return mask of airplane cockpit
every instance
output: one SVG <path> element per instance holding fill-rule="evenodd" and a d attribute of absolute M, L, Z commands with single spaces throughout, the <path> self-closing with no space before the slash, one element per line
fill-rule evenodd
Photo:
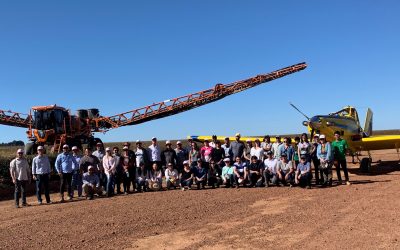
<path fill-rule="evenodd" d="M 357 111 L 354 107 L 348 106 L 347 106 L 342 109 L 341 110 L 334 113 L 330 113 L 329 116 L 333 116 L 340 117 L 350 118 L 354 119 L 357 123 L 359 123 L 359 119 Z"/>

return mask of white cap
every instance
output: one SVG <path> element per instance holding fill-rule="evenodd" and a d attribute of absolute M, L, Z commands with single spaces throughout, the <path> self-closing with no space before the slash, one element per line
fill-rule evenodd
<path fill-rule="evenodd" d="M 94 169 L 94 167 L 90 165 L 89 167 L 88 165 L 88 170 L 93 169 Z"/>
<path fill-rule="evenodd" d="M 151 141 L 152 140 L 157 140 L 157 138 L 156 137 L 152 137 Z"/>
<path fill-rule="evenodd" d="M 322 134 L 318 137 L 321 139 L 325 139 L 327 137 L 323 134 Z"/>
<path fill-rule="evenodd" d="M 73 150 L 78 150 L 78 147 L 77 146 L 73 146 L 72 149 Z"/>
<path fill-rule="evenodd" d="M 173 166 L 173 164 L 172 163 L 168 163 L 167 166 Z"/>
<path fill-rule="evenodd" d="M 319 134 L 315 134 L 314 137 L 318 137 L 318 139 L 320 135 Z"/>
<path fill-rule="evenodd" d="M 168 139 L 166 142 L 166 145 L 171 144 L 171 143 Z"/>
<path fill-rule="evenodd" d="M 21 149 L 19 149 L 18 148 L 17 153 L 23 153 L 25 152 Z"/>
<path fill-rule="evenodd" d="M 43 146 L 39 146 L 38 145 L 37 150 L 43 150 L 45 148 Z"/>
<path fill-rule="evenodd" d="M 251 142 L 251 140 L 249 139 L 247 139 L 246 142 Z"/>
<path fill-rule="evenodd" d="M 69 148 L 69 145 L 68 144 L 64 144 L 63 147 L 64 148 Z"/>
<path fill-rule="evenodd" d="M 128 150 L 129 149 L 128 146 L 124 146 L 123 149 L 124 150 Z"/>
<path fill-rule="evenodd" d="M 140 140 L 136 140 L 136 144 L 141 143 L 141 141 Z"/>
<path fill-rule="evenodd" d="M 222 161 L 226 162 L 230 162 L 230 158 L 226 158 Z"/>
<path fill-rule="evenodd" d="M 236 133 L 235 136 L 236 137 L 241 137 L 241 134 L 240 133 Z"/>
<path fill-rule="evenodd" d="M 177 141 L 176 144 L 182 144 L 182 142 L 181 141 Z"/>
<path fill-rule="evenodd" d="M 107 151 L 111 151 L 111 149 L 112 148 L 108 147 L 104 150 Z"/>
<path fill-rule="evenodd" d="M 186 159 L 183 163 L 183 165 L 188 165 L 189 163 L 188 159 L 187 161 Z"/>

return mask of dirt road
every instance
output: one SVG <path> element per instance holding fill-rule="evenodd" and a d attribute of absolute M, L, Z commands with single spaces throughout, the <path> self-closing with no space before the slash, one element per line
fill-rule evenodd
<path fill-rule="evenodd" d="M 227 189 L 178 191 L 167 191 L 155 193 L 145 193 L 109 198 L 101 198 L 91 201 L 77 199 L 73 202 L 38 206 L 33 196 L 28 199 L 32 206 L 15 210 L 12 200 L 0 202 L 0 248 L 40 249 L 90 248 L 119 249 L 123 248 L 138 249 L 263 249 L 267 248 L 278 249 L 314 249 L 318 248 L 329 249 L 345 248 L 372 249 L 382 248 L 400 249 L 400 166 L 396 161 L 375 167 L 371 175 L 362 175 L 354 165 L 350 168 L 352 186 L 336 186 L 329 188 L 314 188 L 310 190 L 284 187 Z M 373 155 L 375 159 L 397 160 L 398 156 L 390 150 Z"/>

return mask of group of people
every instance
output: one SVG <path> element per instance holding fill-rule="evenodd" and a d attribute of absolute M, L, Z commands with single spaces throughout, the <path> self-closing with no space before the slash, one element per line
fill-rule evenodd
<path fill-rule="evenodd" d="M 156 137 L 152 138 L 150 147 L 145 148 L 140 140 L 136 141 L 136 148 L 132 151 L 129 142 L 124 143 L 121 152 L 118 147 L 104 148 L 102 143 L 97 143 L 94 153 L 90 147 L 85 148 L 84 155 L 80 155 L 80 149 L 75 146 L 70 149 L 68 144 L 63 145 L 63 152 L 57 156 L 54 167 L 60 178 L 60 201 L 64 202 L 65 187 L 67 187 L 67 199 L 72 200 L 76 189 L 79 197 L 84 196 L 88 199 L 93 199 L 95 195 L 101 195 L 112 196 L 116 194 L 128 194 L 132 192 L 157 191 L 164 189 L 176 189 L 189 190 L 195 184 L 199 190 L 207 186 L 214 188 L 222 186 L 227 187 L 267 187 L 271 185 L 298 186 L 311 188 L 312 175 L 311 165 L 314 169 L 315 185 L 328 186 L 332 185 L 332 165 L 336 166 L 338 184 L 342 184 L 340 170 L 343 169 L 346 184 L 350 186 L 346 162 L 347 142 L 341 138 L 341 134 L 337 130 L 334 142 L 327 142 L 325 135 L 313 135 L 312 142 L 308 140 L 307 134 L 294 138 L 294 144 L 289 136 L 281 139 L 278 135 L 273 144 L 269 136 L 265 136 L 262 141 L 256 139 L 254 143 L 250 140 L 242 142 L 240 133 L 235 135 L 235 140 L 231 142 L 227 136 L 222 144 L 214 135 L 211 141 L 205 139 L 201 148 L 197 143 L 189 139 L 186 147 L 179 140 L 173 149 L 171 141 L 166 141 L 165 149 L 161 150 Z M 19 197 L 21 192 L 23 206 L 27 206 L 25 191 L 26 186 L 32 176 L 36 184 L 37 203 L 42 204 L 42 188 L 47 203 L 51 203 L 49 192 L 49 179 L 52 167 L 43 147 L 39 146 L 30 168 L 21 148 L 17 150 L 17 157 L 9 163 L 12 180 L 15 185 L 15 206 L 19 207 Z M 165 179 L 165 184 L 163 189 L 163 179 Z"/>

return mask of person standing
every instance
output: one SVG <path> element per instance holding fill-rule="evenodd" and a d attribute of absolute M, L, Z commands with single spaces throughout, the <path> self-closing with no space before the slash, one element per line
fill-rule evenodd
<path fill-rule="evenodd" d="M 178 172 L 181 172 L 183 169 L 183 162 L 189 159 L 188 151 L 185 151 L 187 150 L 183 148 L 181 141 L 177 141 L 175 150 L 176 154 L 176 168 Z"/>
<path fill-rule="evenodd" d="M 333 158 L 330 143 L 326 141 L 326 139 L 325 135 L 321 134 L 319 138 L 320 140 L 320 144 L 318 145 L 317 152 L 317 156 L 320 161 L 320 169 L 322 170 L 324 182 L 323 181 L 323 186 L 328 186 L 326 185 L 332 186 L 332 162 Z"/>
<path fill-rule="evenodd" d="M 36 184 L 36 193 L 39 206 L 40 205 L 42 205 L 42 196 L 41 198 L 42 190 L 42 185 L 44 188 L 44 192 L 46 200 L 46 203 L 51 203 L 50 196 L 49 179 L 51 171 L 51 167 L 50 162 L 47 156 L 47 155 L 44 154 L 44 150 L 43 146 L 38 146 L 37 150 L 38 154 L 32 161 L 32 170 L 33 180 L 35 180 Z"/>
<path fill-rule="evenodd" d="M 151 167 L 155 162 L 160 169 L 161 166 L 161 150 L 157 143 L 157 138 L 155 137 L 152 138 L 152 144 L 148 147 L 148 151 Z"/>
<path fill-rule="evenodd" d="M 298 145 L 298 154 L 301 158 L 302 155 L 306 156 L 306 161 L 309 162 L 310 162 L 310 159 L 311 145 L 308 139 L 308 137 L 306 133 L 303 133 L 301 136 L 301 140 L 299 144 Z"/>
<path fill-rule="evenodd" d="M 264 152 L 267 152 L 272 150 L 272 145 L 271 140 L 269 135 L 265 135 L 267 136 L 264 136 L 263 141 L 261 144 L 262 149 L 263 147 Z M 260 157 L 259 160 L 261 160 Z"/>
<path fill-rule="evenodd" d="M 106 176 L 104 172 L 102 160 L 105 154 L 104 147 L 103 143 L 99 142 L 96 145 L 96 149 L 93 153 L 94 156 L 97 157 L 100 163 L 99 164 L 99 171 L 97 172 L 99 176 L 100 182 L 100 184 L 103 188 L 104 191 L 106 188 L 107 180 Z"/>
<path fill-rule="evenodd" d="M 313 138 L 313 140 L 311 144 L 312 146 L 311 155 L 310 153 L 311 161 L 312 161 L 315 173 L 315 180 L 317 185 L 320 185 L 323 178 L 323 174 L 320 168 L 319 169 L 320 163 L 320 162 L 317 156 L 317 150 L 319 143 L 319 134 L 315 134 Z"/>
<path fill-rule="evenodd" d="M 123 147 L 123 152 L 120 160 L 122 165 L 123 173 L 122 177 L 123 179 L 123 184 L 124 194 L 126 195 L 131 192 L 130 191 L 130 187 L 132 182 L 136 182 L 135 176 L 136 172 L 135 162 L 135 158 L 129 154 L 129 148 L 126 146 Z M 133 183 L 133 191 L 135 191 L 135 184 L 137 183 Z"/>
<path fill-rule="evenodd" d="M 349 180 L 346 158 L 346 151 L 347 153 L 349 147 L 348 146 L 347 141 L 341 138 L 341 135 L 339 131 L 336 131 L 334 134 L 335 140 L 331 144 L 332 149 L 333 153 L 333 162 L 336 168 L 337 176 L 338 180 L 338 184 L 342 184 L 342 180 L 340 170 L 342 168 L 344 173 L 346 184 L 349 185 L 351 184 Z"/>
<path fill-rule="evenodd" d="M 298 146 L 300 142 L 300 137 L 296 136 L 294 139 L 295 143 L 294 144 L 294 156 L 293 158 L 296 168 L 297 166 L 298 165 L 300 161 L 300 157 L 298 148 L 299 148 Z"/>
<path fill-rule="evenodd" d="M 139 140 L 137 140 L 136 143 L 136 148 L 135 152 L 136 160 L 136 165 L 137 169 L 139 167 L 141 162 L 143 162 L 144 165 L 147 171 L 148 170 L 150 169 L 150 162 L 149 155 L 147 151 L 143 146 L 142 142 Z M 128 148 L 129 150 L 129 147 Z"/>
<path fill-rule="evenodd" d="M 238 156 L 244 159 L 244 151 L 245 147 L 244 143 L 240 141 L 241 136 L 240 133 L 236 133 L 235 136 L 235 141 L 231 143 L 231 147 L 233 160 L 235 160 Z"/>
<path fill-rule="evenodd" d="M 285 154 L 288 161 L 293 161 L 294 155 L 294 149 L 292 145 L 291 144 L 291 138 L 287 137 L 285 137 L 283 141 L 283 143 L 280 148 L 280 155 L 283 156 L 281 155 Z"/>
<path fill-rule="evenodd" d="M 224 149 L 225 153 L 225 157 L 230 158 L 231 161 L 233 161 L 233 153 L 231 147 L 231 145 L 229 137 L 225 137 L 224 142 L 224 143 L 221 147 Z"/>
<path fill-rule="evenodd" d="M 200 149 L 200 153 L 202 162 L 203 165 L 201 166 L 207 170 L 208 170 L 209 166 L 209 163 L 212 157 L 213 146 L 212 148 L 210 145 L 208 140 L 204 140 L 204 146 Z"/>
<path fill-rule="evenodd" d="M 176 153 L 174 149 L 172 149 L 172 145 L 170 141 L 166 141 L 166 149 L 161 152 L 161 160 L 164 172 L 170 162 L 175 168 L 176 164 L 176 159 L 177 161 Z"/>
<path fill-rule="evenodd" d="M 78 164 L 75 164 L 73 161 L 73 167 L 72 186 L 72 192 L 71 197 L 73 197 L 73 195 L 75 188 L 77 189 L 78 193 L 78 197 L 82 197 L 82 184 L 83 186 L 82 179 L 82 172 L 81 174 L 79 163 L 80 163 L 81 157 L 79 154 L 79 150 L 77 146 L 73 146 L 72 149 L 72 155 L 75 159 L 75 160 Z"/>
<path fill-rule="evenodd" d="M 100 162 L 98 158 L 92 154 L 92 151 L 90 147 L 87 147 L 85 150 L 85 154 L 80 160 L 79 165 L 81 173 L 83 174 L 88 172 L 88 168 L 89 166 L 93 166 L 94 168 L 94 170 L 97 174 L 100 170 Z"/>
<path fill-rule="evenodd" d="M 223 166 L 223 160 L 226 156 L 225 155 L 225 151 L 221 146 L 221 145 L 220 141 L 216 141 L 215 145 L 216 147 L 212 150 L 212 154 L 211 158 L 213 159 L 210 161 L 210 165 L 212 160 L 215 163 L 214 164 L 218 165 L 219 168 L 222 168 Z"/>
<path fill-rule="evenodd" d="M 121 162 L 121 156 L 119 152 L 119 148 L 117 147 L 113 147 L 113 156 L 115 160 L 115 164 L 116 168 L 115 173 L 115 182 L 116 190 L 117 194 L 122 194 L 121 189 L 121 185 L 123 181 L 123 170 Z"/>
<path fill-rule="evenodd" d="M 272 150 L 271 150 L 273 154 L 273 157 L 278 160 L 280 159 L 280 148 L 282 144 L 281 138 L 278 134 L 276 137 L 276 141 L 272 144 Z"/>
<path fill-rule="evenodd" d="M 102 163 L 103 161 L 103 167 L 105 174 L 107 178 L 106 193 L 107 197 L 110 197 L 114 195 L 114 181 L 116 169 L 116 164 L 115 166 L 116 161 L 114 156 L 112 154 L 111 148 L 107 147 L 106 150 L 106 154 L 103 158 Z"/>
<path fill-rule="evenodd" d="M 69 152 L 69 147 L 66 143 L 63 147 L 63 152 L 58 155 L 56 159 L 55 166 L 55 168 L 60 177 L 60 202 L 64 202 L 64 194 L 65 186 L 67 186 L 67 188 L 68 200 L 72 201 L 72 180 L 73 164 L 79 165 L 78 164 L 75 159 Z"/>
<path fill-rule="evenodd" d="M 30 177 L 31 173 L 28 162 L 27 161 L 23 154 L 23 150 L 22 149 L 18 149 L 16 158 L 11 161 L 10 164 L 10 173 L 12 180 L 15 186 L 15 194 L 14 192 L 15 206 L 17 208 L 19 208 L 19 195 L 21 192 L 22 206 L 28 206 L 27 202 L 26 201 L 26 184 L 30 182 Z"/>
<path fill-rule="evenodd" d="M 260 141 L 261 140 L 257 139 L 256 138 L 254 147 L 251 148 L 250 156 L 253 157 L 251 156 L 256 156 L 257 158 L 257 160 L 263 161 L 264 157 L 264 150 L 261 146 Z M 251 159 L 250 162 L 252 162 Z"/>
<path fill-rule="evenodd" d="M 244 161 L 248 164 L 250 163 L 251 157 L 251 150 L 253 147 L 252 142 L 249 138 L 248 140 L 247 138 L 246 143 L 243 154 L 243 161 Z"/>
<path fill-rule="evenodd" d="M 197 164 L 198 159 L 201 159 L 200 151 L 196 143 L 194 142 L 192 142 L 192 146 L 190 151 L 189 154 L 189 161 L 190 167 L 195 167 Z"/>

